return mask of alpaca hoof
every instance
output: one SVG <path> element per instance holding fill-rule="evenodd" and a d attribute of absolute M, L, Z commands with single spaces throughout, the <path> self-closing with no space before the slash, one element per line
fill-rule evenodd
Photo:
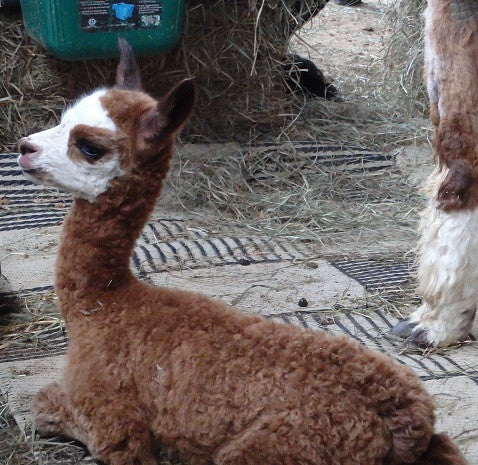
<path fill-rule="evenodd" d="M 413 332 L 407 337 L 405 341 L 405 345 L 411 347 L 419 347 L 424 348 L 429 347 L 434 345 L 430 339 L 429 331 L 423 328 L 419 328 Z"/>
<path fill-rule="evenodd" d="M 416 322 L 411 322 L 410 320 L 406 319 L 402 319 L 393 327 L 391 331 L 393 335 L 405 339 L 409 337 L 412 333 L 417 324 Z"/>
<path fill-rule="evenodd" d="M 398 322 L 392 329 L 392 334 L 400 338 L 405 339 L 405 345 L 413 347 L 428 347 L 433 345 L 430 341 L 427 329 L 418 327 L 418 322 L 413 322 L 408 319 L 403 319 Z"/>
<path fill-rule="evenodd" d="M 400 321 L 392 330 L 393 334 L 403 338 L 406 346 L 427 348 L 430 347 L 444 347 L 470 340 L 470 332 L 476 312 L 475 307 L 459 312 L 455 312 L 454 319 L 449 321 L 443 318 L 437 318 L 433 319 L 426 315 L 414 315 L 409 319 Z M 415 320 L 416 323 L 411 322 L 410 319 Z"/>

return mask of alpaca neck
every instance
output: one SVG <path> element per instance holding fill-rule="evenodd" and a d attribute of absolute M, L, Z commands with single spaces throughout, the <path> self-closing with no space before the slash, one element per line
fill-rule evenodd
<path fill-rule="evenodd" d="M 120 178 L 106 193 L 102 194 L 92 203 L 82 199 L 75 199 L 72 208 L 65 220 L 57 261 L 56 274 L 56 287 L 63 313 L 73 311 L 75 304 L 88 305 L 97 301 L 99 296 L 104 297 L 135 279 L 129 265 L 135 243 L 144 225 L 153 209 L 161 188 L 162 180 L 167 172 L 169 157 L 164 156 L 154 169 L 148 169 Z"/>

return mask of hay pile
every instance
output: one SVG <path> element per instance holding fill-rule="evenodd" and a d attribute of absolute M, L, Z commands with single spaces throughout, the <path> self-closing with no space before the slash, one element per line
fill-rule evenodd
<path fill-rule="evenodd" d="M 321 253 L 370 254 L 378 248 L 405 251 L 415 242 L 418 212 L 423 206 L 415 188 L 400 169 L 394 165 L 379 171 L 343 170 L 341 165 L 327 166 L 288 144 L 281 145 L 268 152 L 262 146 L 245 149 L 233 144 L 188 144 L 178 148 L 165 191 L 159 205 L 163 208 L 178 210 L 178 205 L 212 230 L 234 235 L 246 234 L 255 235 L 280 236 L 304 240 L 321 241 Z M 357 250 L 357 241 L 360 236 L 360 251 Z"/>
<path fill-rule="evenodd" d="M 309 9 L 315 12 L 325 6 L 326 0 L 218 0 L 212 1 L 190 0 L 183 43 L 178 49 L 165 55 L 140 60 L 146 89 L 154 95 L 158 95 L 185 76 L 196 76 L 199 93 L 198 109 L 185 135 L 190 139 L 227 140 L 233 135 L 235 139 L 248 140 L 262 130 L 281 126 L 288 113 L 285 109 L 291 98 L 282 81 L 284 56 L 291 34 L 307 18 Z M 80 62 L 64 62 L 49 55 L 42 47 L 35 44 L 25 35 L 20 16 L 0 14 L 0 74 L 1 78 L 0 111 L 0 150 L 12 150 L 19 136 L 38 130 L 54 123 L 65 103 L 94 87 L 112 83 L 115 62 L 111 60 Z"/>
<path fill-rule="evenodd" d="M 428 107 L 428 98 L 423 77 L 423 63 L 424 59 L 423 48 L 424 21 L 423 14 L 428 0 L 399 0 L 391 6 L 387 18 L 391 32 L 390 36 L 386 37 L 384 61 L 385 65 L 384 87 L 383 92 L 388 95 L 397 107 L 406 115 L 421 113 L 426 114 Z"/>

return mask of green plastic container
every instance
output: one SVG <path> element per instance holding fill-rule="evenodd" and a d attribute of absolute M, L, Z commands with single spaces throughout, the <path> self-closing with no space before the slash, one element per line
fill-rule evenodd
<path fill-rule="evenodd" d="M 184 0 L 21 0 L 22 12 L 26 31 L 34 40 L 42 44 L 55 55 L 66 60 L 87 59 L 118 56 L 117 36 L 125 38 L 131 45 L 136 54 L 154 54 L 166 51 L 174 47 L 179 41 L 182 29 L 184 12 Z"/>

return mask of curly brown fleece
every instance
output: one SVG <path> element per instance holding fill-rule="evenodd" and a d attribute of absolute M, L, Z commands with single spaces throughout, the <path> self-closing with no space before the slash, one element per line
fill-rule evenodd
<path fill-rule="evenodd" d="M 135 90 L 111 90 L 102 102 L 122 133 L 127 133 L 130 141 L 123 148 L 122 167 L 125 173 L 92 203 L 77 198 L 65 222 L 57 264 L 56 285 L 61 311 L 66 321 L 70 339 L 67 365 L 61 383 L 50 384 L 37 394 L 32 407 L 37 429 L 46 434 L 64 434 L 85 443 L 95 457 L 111 465 L 154 465 L 153 448 L 158 444 L 175 449 L 187 464 L 246 465 L 371 465 L 428 464 L 433 451 L 433 465 L 466 464 L 454 445 L 444 436 L 433 435 L 434 403 L 412 371 L 348 339 L 276 323 L 259 316 L 248 316 L 202 295 L 175 289 L 149 286 L 135 278 L 129 270 L 129 259 L 136 239 L 156 202 L 172 154 L 173 138 L 189 114 L 193 99 L 193 87 L 186 81 L 159 102 L 164 114 L 153 122 L 140 117 L 153 108 L 152 99 Z M 122 73 L 138 73 L 124 66 L 126 53 L 131 66 L 131 54 L 123 45 Z M 122 78 L 118 82 L 137 82 L 135 78 Z"/>

